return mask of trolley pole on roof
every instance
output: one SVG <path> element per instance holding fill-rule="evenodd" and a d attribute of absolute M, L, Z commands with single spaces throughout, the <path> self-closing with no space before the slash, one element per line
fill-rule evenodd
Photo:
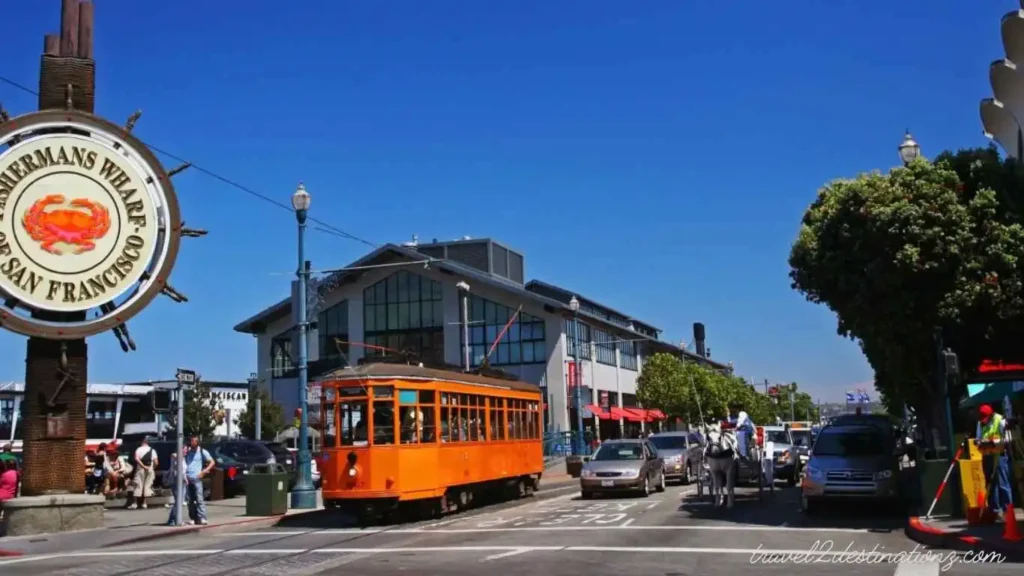
<path fill-rule="evenodd" d="M 574 404 L 576 412 L 577 433 L 574 437 L 574 451 L 576 455 L 583 455 L 585 448 L 585 441 L 582 411 L 582 375 L 579 360 L 579 349 L 580 345 L 578 316 L 579 302 L 574 295 L 568 304 L 573 315 L 572 328 L 573 332 L 572 336 L 573 340 L 572 357 L 574 369 L 571 373 L 573 380 L 572 384 L 574 388 Z"/>

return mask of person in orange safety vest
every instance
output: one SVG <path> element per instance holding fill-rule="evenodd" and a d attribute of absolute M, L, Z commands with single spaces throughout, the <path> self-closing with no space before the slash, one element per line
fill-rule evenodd
<path fill-rule="evenodd" d="M 1008 506 L 1012 503 L 1009 458 L 1005 449 L 996 453 L 984 456 L 983 462 L 986 478 L 991 479 L 991 484 L 988 488 L 989 502 L 990 509 L 1001 519 Z M 992 406 L 986 404 L 979 407 L 979 419 L 976 429 L 975 439 L 978 443 L 998 443 L 1003 447 L 1006 440 L 1006 422 L 1002 415 L 995 412 Z"/>

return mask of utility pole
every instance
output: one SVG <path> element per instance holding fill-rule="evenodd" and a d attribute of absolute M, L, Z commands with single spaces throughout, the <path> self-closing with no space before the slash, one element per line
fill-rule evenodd
<path fill-rule="evenodd" d="M 175 474 L 175 525 L 180 526 L 184 525 L 183 514 L 183 503 L 185 498 L 184 457 L 183 453 L 184 445 L 184 412 L 186 387 L 194 386 L 196 379 L 196 373 L 191 370 L 178 368 L 176 375 L 176 410 L 177 414 L 176 423 L 176 456 L 173 461 L 176 467 Z"/>

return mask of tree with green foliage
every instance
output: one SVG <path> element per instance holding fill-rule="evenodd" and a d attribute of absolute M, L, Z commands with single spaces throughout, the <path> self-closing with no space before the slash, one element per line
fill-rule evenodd
<path fill-rule="evenodd" d="M 223 421 L 224 413 L 222 403 L 213 397 L 210 387 L 204 382 L 197 378 L 196 384 L 185 393 L 184 419 L 183 427 L 186 438 L 194 436 L 207 441 L 213 439 L 217 426 Z M 170 424 L 173 430 L 177 425 L 177 410 L 172 410 L 169 415 Z"/>
<path fill-rule="evenodd" d="M 256 401 L 259 398 L 261 405 L 261 437 L 257 440 L 273 440 L 285 427 L 282 405 L 271 400 L 269 394 L 264 389 L 257 389 L 249 392 L 245 409 L 237 417 L 235 422 L 241 435 L 249 439 L 257 439 L 255 427 Z"/>
<path fill-rule="evenodd" d="M 877 172 L 827 184 L 807 210 L 789 260 L 793 287 L 805 295 L 809 301 L 826 305 L 838 316 L 838 334 L 858 340 L 876 375 L 876 387 L 889 408 L 907 403 L 919 410 L 932 411 L 937 366 L 932 329 L 939 326 L 945 344 L 959 354 L 962 367 L 976 366 L 983 357 L 998 356 L 1014 347 L 1023 330 L 1024 292 L 1021 280 L 1021 258 L 1024 254 L 1024 230 L 1014 212 L 998 199 L 1013 195 L 1017 176 L 1010 177 L 996 156 L 976 150 L 944 155 L 934 164 L 922 159 L 884 174 Z M 959 399 L 962 389 L 953 389 L 950 397 Z"/>
<path fill-rule="evenodd" d="M 684 361 L 671 354 L 660 353 L 652 356 L 645 363 L 637 381 L 637 398 L 644 407 L 661 409 L 670 418 L 678 417 L 690 424 L 698 424 L 702 415 L 705 421 L 725 419 L 728 415 L 728 406 L 735 401 L 741 403 L 748 414 L 756 423 L 775 422 L 775 407 L 773 401 L 766 396 L 755 391 L 753 387 L 741 378 L 692 362 Z"/>

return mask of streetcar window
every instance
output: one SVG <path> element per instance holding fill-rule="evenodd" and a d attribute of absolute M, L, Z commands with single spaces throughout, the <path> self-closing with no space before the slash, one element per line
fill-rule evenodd
<path fill-rule="evenodd" d="M 451 442 L 451 410 L 447 404 L 447 394 L 442 394 L 442 405 L 440 409 L 441 438 L 442 442 Z"/>
<path fill-rule="evenodd" d="M 400 412 L 401 434 L 401 443 L 406 444 L 417 443 L 423 435 L 424 414 L 418 406 L 400 406 Z"/>
<path fill-rule="evenodd" d="M 435 391 L 429 390 L 420 390 L 419 393 L 419 398 L 418 402 L 421 404 L 427 404 L 431 405 L 435 404 L 436 395 Z"/>
<path fill-rule="evenodd" d="M 347 400 L 338 403 L 338 417 L 341 429 L 341 446 L 352 446 L 367 445 L 367 402 L 363 400 Z"/>
<path fill-rule="evenodd" d="M 389 386 L 373 386 L 373 396 L 378 399 L 389 398 L 393 398 L 393 388 Z"/>
<path fill-rule="evenodd" d="M 418 396 L 416 390 L 401 390 L 398 392 L 399 396 L 399 403 L 402 405 L 413 405 L 417 403 Z"/>
<path fill-rule="evenodd" d="M 374 445 L 390 445 L 395 443 L 394 410 L 393 402 L 390 400 L 376 401 L 373 404 L 374 409 L 373 416 L 373 441 Z"/>
<path fill-rule="evenodd" d="M 468 440 L 468 421 L 469 417 L 468 400 L 468 395 L 464 394 L 460 394 L 458 397 L 458 417 L 456 429 L 453 433 L 457 441 L 464 442 Z"/>

